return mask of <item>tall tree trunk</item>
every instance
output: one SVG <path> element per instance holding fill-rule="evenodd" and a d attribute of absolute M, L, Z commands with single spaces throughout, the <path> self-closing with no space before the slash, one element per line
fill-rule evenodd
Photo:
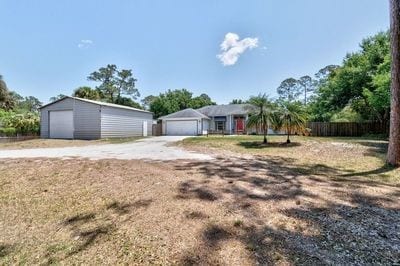
<path fill-rule="evenodd" d="M 267 142 L 267 137 L 266 137 L 268 128 L 264 122 L 263 129 L 263 135 L 264 133 L 263 143 L 266 144 Z"/>
<path fill-rule="evenodd" d="M 391 102 L 390 125 L 390 129 L 389 144 L 387 158 L 387 163 L 394 166 L 399 166 L 400 162 L 400 0 L 390 0 L 390 14 L 391 48 L 391 55 L 392 59 L 391 70 Z"/>
<path fill-rule="evenodd" d="M 305 85 L 305 105 L 307 105 L 307 88 Z"/>
<path fill-rule="evenodd" d="M 285 142 L 290 143 L 291 142 L 290 139 L 290 132 L 291 134 L 289 126 L 287 126 L 287 141 Z"/>

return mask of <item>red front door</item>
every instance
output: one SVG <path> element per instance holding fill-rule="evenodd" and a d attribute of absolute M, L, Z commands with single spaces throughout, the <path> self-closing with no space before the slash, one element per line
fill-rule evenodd
<path fill-rule="evenodd" d="M 243 119 L 239 118 L 236 120 L 236 131 L 239 132 L 243 132 L 244 130 L 244 123 Z"/>

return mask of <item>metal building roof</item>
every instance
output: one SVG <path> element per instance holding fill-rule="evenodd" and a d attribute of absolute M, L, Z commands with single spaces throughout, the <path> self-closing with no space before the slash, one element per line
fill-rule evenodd
<path fill-rule="evenodd" d="M 127 106 L 120 105 L 116 104 L 109 103 L 98 101 L 86 99 L 70 96 L 66 96 L 62 98 L 47 104 L 40 107 L 39 109 L 40 109 L 53 104 L 62 100 L 69 98 L 81 101 L 99 105 L 104 106 L 112 107 L 116 108 L 132 110 L 140 112 L 153 113 L 148 111 L 140 109 Z"/>

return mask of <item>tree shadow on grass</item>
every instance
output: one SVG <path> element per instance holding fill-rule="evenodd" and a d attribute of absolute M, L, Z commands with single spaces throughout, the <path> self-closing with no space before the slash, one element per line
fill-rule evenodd
<path fill-rule="evenodd" d="M 243 147 L 247 149 L 259 149 L 278 148 L 291 148 L 301 146 L 301 143 L 295 142 L 288 143 L 274 142 L 269 142 L 265 144 L 259 141 L 242 141 L 237 144 L 237 145 Z"/>
<path fill-rule="evenodd" d="M 0 258 L 4 257 L 11 253 L 13 249 L 13 246 L 8 244 L 0 244 Z"/>
<path fill-rule="evenodd" d="M 200 187 L 195 187 L 191 181 L 190 180 L 185 182 L 184 182 L 179 185 L 177 198 L 182 199 L 190 199 L 197 198 L 201 200 L 210 201 L 214 201 L 218 199 L 218 197 L 215 192 L 212 191 L 208 188 L 204 186 Z"/>
<path fill-rule="evenodd" d="M 224 259 L 219 252 L 229 241 L 239 241 L 249 253 L 254 263 L 263 265 L 286 264 L 320 265 L 331 264 L 388 264 L 400 263 L 400 208 L 394 197 L 400 194 L 399 188 L 375 182 L 342 177 L 338 180 L 327 177 L 326 170 L 334 177 L 343 174 L 341 170 L 320 165 L 296 166 L 294 160 L 270 157 L 261 159 L 227 159 L 219 158 L 213 161 L 181 163 L 174 168 L 184 171 L 198 171 L 204 175 L 203 180 L 192 180 L 185 184 L 185 191 L 191 191 L 205 187 L 219 196 L 217 200 L 234 213 L 247 218 L 243 226 L 237 227 L 222 220 L 205 226 L 198 236 L 201 240 L 196 247 L 187 250 L 181 258 L 181 263 L 187 265 L 219 264 Z M 389 193 L 373 195 L 360 192 L 369 187 L 377 187 L 382 186 Z M 281 202 L 287 207 L 277 208 L 266 215 L 264 206 L 279 206 Z M 343 184 L 344 180 L 360 188 L 357 190 Z M 313 172 L 308 168 L 318 168 L 311 177 L 303 173 Z M 313 187 L 324 192 L 314 193 Z M 194 194 L 193 197 L 181 199 L 200 198 Z"/>
<path fill-rule="evenodd" d="M 357 141 L 356 143 L 358 144 L 369 148 L 368 151 L 368 155 L 372 155 L 377 153 L 380 154 L 387 154 L 388 144 L 387 142 L 379 141 Z"/>
<path fill-rule="evenodd" d="M 339 175 L 339 177 L 352 177 L 357 176 L 366 177 L 372 175 L 377 175 L 384 174 L 393 170 L 397 168 L 387 165 L 383 165 L 383 166 L 376 169 L 371 170 L 367 171 L 360 172 L 356 172 L 344 174 Z"/>
<path fill-rule="evenodd" d="M 116 212 L 121 215 L 127 214 L 135 209 L 140 208 L 144 208 L 148 207 L 151 204 L 152 200 L 150 199 L 146 199 L 148 200 L 139 200 L 135 202 L 131 203 L 123 203 L 116 201 L 114 201 L 106 206 L 108 210 L 112 210 Z"/>
<path fill-rule="evenodd" d="M 49 251 L 46 255 L 49 264 L 57 262 L 58 260 L 62 260 L 79 253 L 89 248 L 93 245 L 102 241 L 107 241 L 104 237 L 113 233 L 118 229 L 118 225 L 127 222 L 126 215 L 132 213 L 133 216 L 137 210 L 141 208 L 148 208 L 153 200 L 151 199 L 145 199 L 132 202 L 121 202 L 116 200 L 105 206 L 105 208 L 96 212 L 92 212 L 80 213 L 67 218 L 60 224 L 65 227 L 70 231 L 73 242 L 73 246 L 69 250 L 69 251 L 62 254 L 57 254 L 57 251 Z"/>

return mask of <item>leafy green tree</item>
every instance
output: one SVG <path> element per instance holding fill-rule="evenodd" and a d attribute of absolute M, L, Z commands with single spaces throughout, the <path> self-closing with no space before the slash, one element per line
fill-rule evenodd
<path fill-rule="evenodd" d="M 252 127 L 257 127 L 255 128 L 261 127 L 263 134 L 263 143 L 266 144 L 267 142 L 267 137 L 269 125 L 272 120 L 274 116 L 274 112 L 273 105 L 266 94 L 259 94 L 258 96 L 254 96 L 249 99 L 248 103 L 252 105 L 251 109 L 252 109 L 247 122 L 247 127 L 251 128 Z"/>
<path fill-rule="evenodd" d="M 331 74 L 332 73 L 338 68 L 341 66 L 337 65 L 328 65 L 318 71 L 315 75 L 316 81 L 315 79 L 316 83 L 317 86 L 321 86 L 326 83 L 326 82 Z"/>
<path fill-rule="evenodd" d="M 272 127 L 276 130 L 282 130 L 286 131 L 287 137 L 287 143 L 291 143 L 290 135 L 294 133 L 303 133 L 306 129 L 307 115 L 303 107 L 300 102 L 281 101 L 277 110 L 272 117 Z"/>
<path fill-rule="evenodd" d="M 197 97 L 192 97 L 192 93 L 185 89 L 181 89 L 179 90 L 169 90 L 165 93 L 161 93 L 156 97 L 152 99 L 149 109 L 154 113 L 156 117 L 162 116 L 182 110 L 188 108 L 200 108 L 204 106 L 215 104 L 208 95 L 202 94 Z"/>
<path fill-rule="evenodd" d="M 304 104 L 307 105 L 307 93 L 313 93 L 314 91 L 316 82 L 309 76 L 307 74 L 306 76 L 300 77 L 298 81 L 297 81 L 303 94 L 304 94 Z"/>
<path fill-rule="evenodd" d="M 390 75 L 390 66 L 391 62 L 389 54 L 385 58 L 383 63 L 378 66 L 377 72 L 374 76 L 372 80 L 372 86 L 373 90 L 368 88 L 364 88 L 362 94 L 372 113 L 370 116 L 374 117 L 378 120 L 382 122 L 389 121 L 390 107 L 390 82 L 391 84 Z"/>
<path fill-rule="evenodd" d="M 155 98 L 150 104 L 150 111 L 153 112 L 156 118 L 167 115 L 168 114 L 176 112 L 180 110 L 178 105 L 174 102 L 172 102 L 165 94 L 161 94 Z"/>
<path fill-rule="evenodd" d="M 332 116 L 330 119 L 330 122 L 362 122 L 362 118 L 360 114 L 354 111 L 350 105 L 349 105 L 345 107 L 341 110 L 341 111 L 334 114 Z"/>
<path fill-rule="evenodd" d="M 360 114 L 364 120 L 374 120 L 387 121 L 389 110 L 388 104 L 389 94 L 389 84 L 388 75 L 390 75 L 390 52 L 389 36 L 387 32 L 382 32 L 365 39 L 361 42 L 359 51 L 353 53 L 349 53 L 345 58 L 342 66 L 331 66 L 320 71 L 316 76 L 320 76 L 316 92 L 316 96 L 311 104 L 310 109 L 313 121 L 329 121 L 334 114 L 340 112 L 345 107 L 350 105 L 352 110 Z"/>
<path fill-rule="evenodd" d="M 301 88 L 300 88 L 298 80 L 297 80 L 293 78 L 288 78 L 281 82 L 281 83 L 277 89 L 277 92 L 279 96 L 279 99 L 287 101 L 293 101 L 297 100 L 301 93 Z"/>
<path fill-rule="evenodd" d="M 42 102 L 40 100 L 33 96 L 30 96 L 23 98 L 23 100 L 18 102 L 17 107 L 28 112 L 35 113 L 33 112 L 38 112 L 39 108 L 42 106 Z"/>
<path fill-rule="evenodd" d="M 139 109 L 143 109 L 143 105 L 142 107 L 141 105 L 130 98 L 128 97 L 119 97 L 115 103 L 118 104 L 135 108 Z"/>
<path fill-rule="evenodd" d="M 98 82 L 101 84 L 95 88 L 100 92 L 101 92 L 102 96 L 106 101 L 112 103 L 116 103 L 124 95 L 130 96 L 133 100 L 140 96 L 138 89 L 134 86 L 137 80 L 133 77 L 132 70 L 118 70 L 117 66 L 113 64 L 109 64 L 105 67 L 101 67 L 99 70 L 92 73 L 88 76 L 88 80 Z"/>
<path fill-rule="evenodd" d="M 143 99 L 141 101 L 143 106 L 146 110 L 150 108 L 151 103 L 158 97 L 153 95 L 149 95 L 147 96 Z"/>
<path fill-rule="evenodd" d="M 197 109 L 206 106 L 211 105 L 215 105 L 216 103 L 212 101 L 210 97 L 206 94 L 204 93 L 199 96 L 192 98 L 189 105 L 192 108 Z"/>
<path fill-rule="evenodd" d="M 7 110 L 10 110 L 15 107 L 16 102 L 15 101 L 11 94 L 11 92 L 9 91 L 7 86 L 2 76 L 0 74 L 0 108 Z"/>
<path fill-rule="evenodd" d="M 241 99 L 234 99 L 228 104 L 244 104 L 248 102 Z"/>
<path fill-rule="evenodd" d="M 87 86 L 81 86 L 83 87 L 79 87 L 73 91 L 73 96 L 86 99 L 95 100 L 100 100 L 101 98 L 99 91 Z"/>
<path fill-rule="evenodd" d="M 63 94 L 59 94 L 56 96 L 54 96 L 49 99 L 50 102 L 56 101 L 65 97 L 67 96 Z"/>

